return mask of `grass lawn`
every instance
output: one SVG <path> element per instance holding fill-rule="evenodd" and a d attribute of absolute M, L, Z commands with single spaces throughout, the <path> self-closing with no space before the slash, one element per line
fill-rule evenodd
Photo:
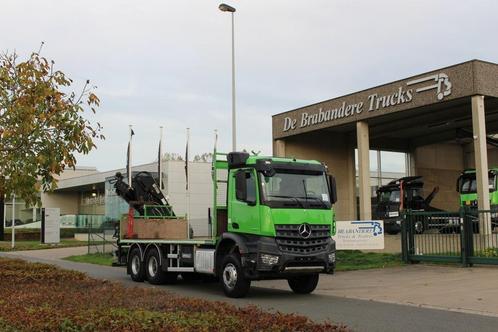
<path fill-rule="evenodd" d="M 63 259 L 66 260 L 75 262 L 88 263 L 100 265 L 111 266 L 113 261 L 113 258 L 111 254 L 95 253 L 91 253 L 93 254 L 78 255 L 70 256 Z"/>
<path fill-rule="evenodd" d="M 255 306 L 238 307 L 225 302 L 182 297 L 163 290 L 141 287 L 126 287 L 118 283 L 91 278 L 81 272 L 63 270 L 47 264 L 31 263 L 20 260 L 0 258 L 0 295 L 0 307 L 7 310 L 0 310 L 0 331 L 98 331 L 114 332 L 123 331 L 133 332 L 144 331 L 233 331 L 239 332 L 254 331 L 316 331 L 349 331 L 346 326 L 328 322 L 317 323 L 304 316 L 280 313 L 270 310 L 263 310 Z M 304 298 L 296 295 L 296 300 L 304 301 Z"/>
<path fill-rule="evenodd" d="M 346 271 L 367 269 L 382 268 L 400 266 L 404 264 L 401 260 L 401 254 L 370 253 L 366 253 L 356 250 L 350 250 L 346 251 L 337 251 L 337 264 L 336 271 Z M 111 266 L 113 258 L 110 254 L 104 254 L 94 253 L 96 254 L 91 254 L 72 256 L 65 258 L 67 260 L 76 262 L 80 262 Z"/>
<path fill-rule="evenodd" d="M 377 253 L 365 253 L 358 250 L 345 250 L 343 251 L 337 251 L 336 256 L 336 271 L 347 271 L 368 269 L 392 267 L 404 265 L 401 258 L 401 254 Z"/>
<path fill-rule="evenodd" d="M 14 251 L 29 250 L 49 249 L 54 248 L 75 247 L 80 246 L 86 246 L 87 244 L 86 242 L 78 241 L 71 239 L 62 239 L 59 244 L 41 244 L 40 241 L 15 241 L 15 247 L 13 250 L 11 247 L 11 241 L 0 241 L 0 251 L 9 251 L 16 250 Z"/>

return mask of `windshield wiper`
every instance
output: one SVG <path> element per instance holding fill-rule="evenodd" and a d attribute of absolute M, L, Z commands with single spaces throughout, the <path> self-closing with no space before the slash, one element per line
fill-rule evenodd
<path fill-rule="evenodd" d="M 306 196 L 308 197 L 299 197 L 301 198 L 312 199 L 317 201 L 321 203 L 321 207 L 322 206 L 325 208 L 329 208 L 324 201 L 319 198 L 311 196 Z"/>
<path fill-rule="evenodd" d="M 299 199 L 295 197 L 291 196 L 281 195 L 266 195 L 269 197 L 286 198 L 295 200 L 300 207 L 303 208 L 304 208 L 304 206 L 300 200 L 299 202 Z"/>

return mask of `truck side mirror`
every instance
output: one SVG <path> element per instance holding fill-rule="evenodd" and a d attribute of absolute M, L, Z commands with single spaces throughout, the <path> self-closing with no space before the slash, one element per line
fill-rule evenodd
<path fill-rule="evenodd" d="M 331 204 L 335 204 L 337 201 L 337 194 L 335 177 L 334 177 L 331 175 L 328 176 L 329 180 L 330 196 L 330 200 Z"/>
<path fill-rule="evenodd" d="M 240 171 L 236 173 L 235 178 L 235 183 L 236 199 L 242 201 L 246 201 L 247 197 L 246 177 L 246 173 L 244 171 Z"/>
<path fill-rule="evenodd" d="M 458 178 L 456 184 L 456 191 L 459 192 L 460 192 L 460 190 L 461 178 Z"/>

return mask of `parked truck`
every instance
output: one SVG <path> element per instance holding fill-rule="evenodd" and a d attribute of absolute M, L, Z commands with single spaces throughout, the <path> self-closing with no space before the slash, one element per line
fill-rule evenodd
<path fill-rule="evenodd" d="M 467 169 L 462 172 L 457 181 L 456 189 L 459 194 L 460 207 L 465 207 L 475 214 L 476 224 L 478 223 L 477 219 L 478 199 L 477 193 L 476 170 L 474 169 Z M 490 204 L 491 214 L 491 221 L 492 227 L 498 227 L 498 167 L 489 168 L 488 177 L 488 184 Z M 475 226 L 475 231 L 478 231 Z"/>
<path fill-rule="evenodd" d="M 397 234 L 401 231 L 402 215 L 402 210 L 441 212 L 441 210 L 431 206 L 430 204 L 440 189 L 436 186 L 431 193 L 425 198 L 423 198 L 423 189 L 424 183 L 421 176 L 410 176 L 394 180 L 385 185 L 378 188 L 377 193 L 377 197 L 378 201 L 374 213 L 375 217 L 384 221 L 384 228 L 387 233 L 393 235 Z M 415 232 L 420 233 L 429 228 L 439 227 L 439 228 L 447 226 L 448 222 L 447 218 L 438 216 L 424 221 L 421 220 L 415 223 Z"/>
<path fill-rule="evenodd" d="M 337 201 L 335 179 L 328 174 L 327 166 L 317 161 L 269 157 L 253 155 L 244 152 L 220 153 L 215 149 L 212 162 L 213 204 L 206 219 L 210 227 L 210 234 L 206 237 L 199 237 L 190 231 L 188 216 L 177 216 L 173 211 L 150 176 L 143 176 L 142 180 L 148 178 L 147 185 L 140 185 L 140 180 L 127 187 L 122 176 L 115 183 L 117 193 L 130 203 L 130 212 L 121 222 L 118 250 L 118 259 L 127 266 L 127 272 L 134 281 L 141 282 L 146 280 L 151 284 L 174 283 L 180 274 L 184 280 L 199 275 L 218 279 L 227 297 L 244 297 L 250 289 L 251 281 L 267 279 L 285 279 L 294 293 L 305 294 L 313 292 L 317 285 L 320 273 L 333 273 L 335 266 L 335 242 L 331 237 L 335 232 L 335 214 L 332 206 Z M 140 190 L 132 186 L 140 186 Z"/>

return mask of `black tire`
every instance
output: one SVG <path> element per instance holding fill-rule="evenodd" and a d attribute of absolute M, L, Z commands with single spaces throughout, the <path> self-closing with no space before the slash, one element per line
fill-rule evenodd
<path fill-rule="evenodd" d="M 151 248 L 148 252 L 146 256 L 144 267 L 145 272 L 147 281 L 151 284 L 157 285 L 166 284 L 166 283 L 171 284 L 176 282 L 178 274 L 173 272 L 167 272 L 163 271 L 160 262 L 160 254 L 156 248 Z"/>
<path fill-rule="evenodd" d="M 251 283 L 251 281 L 245 278 L 243 269 L 241 264 L 239 255 L 235 254 L 229 254 L 224 257 L 221 267 L 221 270 L 219 274 L 220 278 L 220 282 L 223 288 L 225 295 L 232 298 L 238 298 L 245 297 L 249 291 Z"/>
<path fill-rule="evenodd" d="M 132 280 L 136 282 L 143 282 L 145 279 L 145 274 L 144 265 L 141 258 L 141 253 L 139 248 L 135 246 L 131 251 L 129 255 L 128 264 L 128 270 L 130 274 Z"/>
<path fill-rule="evenodd" d="M 319 274 L 315 273 L 317 274 L 312 274 L 293 277 L 288 279 L 288 283 L 293 292 L 299 294 L 308 294 L 312 292 L 316 289 L 319 279 Z"/>

